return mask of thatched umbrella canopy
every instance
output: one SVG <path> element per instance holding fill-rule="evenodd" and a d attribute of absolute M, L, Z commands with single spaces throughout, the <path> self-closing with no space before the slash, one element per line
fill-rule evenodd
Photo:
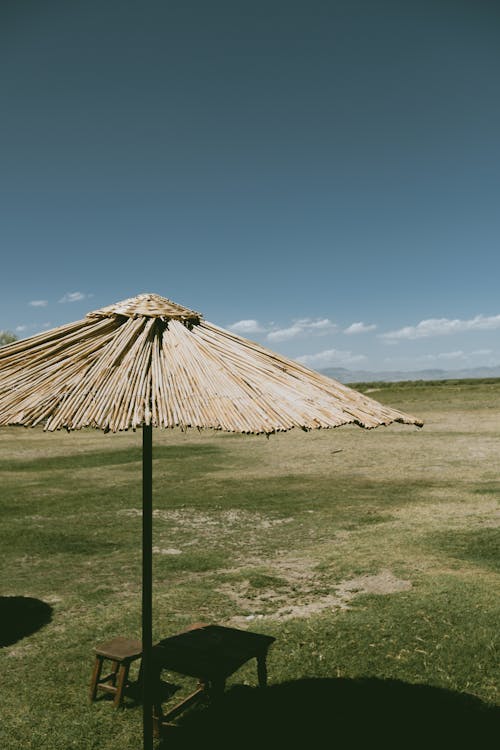
<path fill-rule="evenodd" d="M 211 428 L 244 433 L 270 433 L 294 428 L 330 428 L 349 423 L 371 428 L 393 422 L 421 424 L 417 419 L 385 406 L 335 381 L 203 320 L 200 314 L 153 294 L 144 294 L 90 313 L 84 319 L 0 348 L 0 424 L 33 426 L 41 422 L 48 431 L 64 428 L 72 430 L 90 426 L 113 432 L 142 426 Z"/>
<path fill-rule="evenodd" d="M 200 314 L 155 294 L 144 294 L 90 313 L 84 319 L 0 348 L 0 425 L 44 426 L 45 430 L 97 428 L 112 432 L 143 427 L 143 660 L 146 688 L 151 652 L 152 505 L 151 474 L 151 427 L 209 428 L 242 433 L 271 433 L 293 429 L 331 428 L 350 423 L 370 428 L 397 422 L 421 426 L 420 420 L 383 405 L 339 383 L 204 320 Z M 144 694 L 145 748 L 151 743 L 151 699 Z"/>

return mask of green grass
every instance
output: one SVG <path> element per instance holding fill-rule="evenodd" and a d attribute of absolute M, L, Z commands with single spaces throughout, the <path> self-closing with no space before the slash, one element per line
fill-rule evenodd
<path fill-rule="evenodd" d="M 359 385 L 368 395 L 426 420 L 422 430 L 396 425 L 371 431 L 348 427 L 337 430 L 258 437 L 208 433 L 155 432 L 154 441 L 154 637 L 160 639 L 199 619 L 251 628 L 277 636 L 269 664 L 271 702 L 291 689 L 306 713 L 315 711 L 309 704 L 312 685 L 331 692 L 337 702 L 355 690 L 358 709 L 367 713 L 398 695 L 417 701 L 425 688 L 425 712 L 445 698 L 459 727 L 464 704 L 497 718 L 487 707 L 500 706 L 498 691 L 499 552 L 498 523 L 500 428 L 500 380 Z M 22 596 L 28 608 L 24 621 L 11 622 L 1 653 L 2 715 L 0 746 L 6 750 L 135 749 L 141 745 L 141 708 L 133 705 L 115 714 L 107 701 L 86 704 L 94 644 L 117 633 L 140 637 L 141 434 L 104 435 L 97 432 L 47 435 L 40 430 L 0 429 L 0 571 L 0 609 Z M 232 685 L 255 685 L 254 665 L 246 665 L 232 678 Z M 210 712 L 193 711 L 184 723 L 202 727 Z M 227 699 L 251 706 L 250 694 L 232 689 Z M 321 723 L 318 716 L 307 724 L 311 731 Z M 363 715 L 352 717 L 351 729 Z"/>

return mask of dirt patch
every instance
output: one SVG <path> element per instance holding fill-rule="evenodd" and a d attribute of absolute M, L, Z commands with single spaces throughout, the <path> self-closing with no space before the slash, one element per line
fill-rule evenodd
<path fill-rule="evenodd" d="M 365 575 L 342 582 L 337 586 L 337 590 L 341 595 L 372 594 L 381 595 L 397 593 L 403 591 L 411 590 L 412 586 L 411 581 L 396 578 L 389 570 L 384 570 L 375 575 Z"/>
<path fill-rule="evenodd" d="M 167 555 L 178 555 L 182 554 L 182 550 L 175 548 L 162 548 L 154 546 L 152 550 L 154 554 Z"/>
<path fill-rule="evenodd" d="M 198 512 L 194 513 L 175 509 L 171 510 L 153 509 L 153 519 L 167 523 L 173 528 L 209 531 L 211 527 L 228 529 L 242 527 L 248 529 L 252 528 L 267 529 L 293 522 L 293 517 L 270 518 L 268 514 L 242 510 L 215 511 L 211 513 Z M 138 508 L 128 508 L 117 511 L 118 516 L 142 517 L 142 510 Z"/>
<path fill-rule="evenodd" d="M 279 574 L 287 580 L 287 585 L 279 589 L 267 589 L 263 592 L 255 594 L 249 581 L 245 581 L 238 585 L 225 584 L 217 589 L 221 593 L 225 594 L 237 604 L 239 609 L 250 613 L 245 615 L 239 614 L 230 619 L 230 623 L 241 626 L 247 625 L 257 619 L 287 620 L 294 618 L 305 618 L 326 610 L 347 609 L 352 600 L 361 594 L 386 595 L 410 590 L 412 586 L 410 581 L 396 578 L 390 570 L 383 570 L 376 574 L 360 576 L 332 585 L 330 591 L 324 592 L 324 583 L 321 587 L 323 591 L 318 591 L 319 583 L 311 571 L 295 564 L 280 565 Z"/>

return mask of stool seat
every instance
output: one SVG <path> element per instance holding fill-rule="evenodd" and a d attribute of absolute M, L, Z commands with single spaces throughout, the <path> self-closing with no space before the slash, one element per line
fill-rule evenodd
<path fill-rule="evenodd" d="M 119 636 L 97 645 L 94 650 L 96 654 L 108 659 L 120 661 L 130 660 L 132 661 L 142 656 L 142 644 L 140 640 Z"/>
<path fill-rule="evenodd" d="M 138 640 L 120 636 L 99 644 L 95 648 L 95 659 L 90 688 L 90 702 L 95 701 L 98 690 L 110 693 L 114 696 L 114 705 L 117 709 L 122 703 L 125 690 L 131 685 L 128 680 L 130 666 L 132 662 L 142 657 L 142 643 Z M 104 660 L 112 661 L 111 672 L 103 677 L 102 672 Z M 139 671 L 139 682 L 141 673 Z"/>

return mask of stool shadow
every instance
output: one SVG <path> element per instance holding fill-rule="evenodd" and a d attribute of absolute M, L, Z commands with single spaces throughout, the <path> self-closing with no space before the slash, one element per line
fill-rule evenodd
<path fill-rule="evenodd" d="M 310 678 L 273 685 L 265 689 L 236 686 L 226 692 L 217 704 L 188 712 L 165 737 L 160 747 L 164 750 L 188 749 L 200 746 L 221 748 L 254 747 L 259 749 L 332 747 L 361 748 L 379 747 L 390 748 L 418 747 L 433 748 L 489 747 L 500 730 L 500 708 L 486 704 L 473 696 L 426 685 L 374 678 L 345 679 L 329 678 L 320 679 Z"/>
<path fill-rule="evenodd" d="M 14 596 L 1 596 L 0 601 L 0 647 L 8 646 L 37 631 L 52 620 L 52 607 L 44 601 L 32 597 Z"/>

